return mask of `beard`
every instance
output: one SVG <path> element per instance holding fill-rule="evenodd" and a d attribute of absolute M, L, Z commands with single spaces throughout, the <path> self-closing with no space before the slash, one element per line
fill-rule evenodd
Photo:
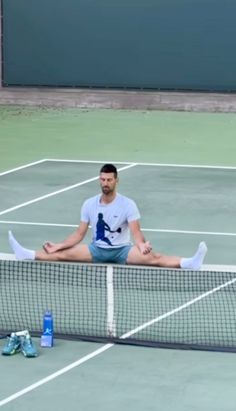
<path fill-rule="evenodd" d="M 103 189 L 102 190 L 103 194 L 107 195 L 113 193 L 114 191 L 114 189 L 112 188 L 110 188 L 106 186 L 105 186 L 101 188 Z"/>

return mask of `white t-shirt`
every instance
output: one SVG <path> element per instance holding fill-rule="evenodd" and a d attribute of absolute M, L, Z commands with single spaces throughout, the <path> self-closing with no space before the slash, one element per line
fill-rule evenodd
<path fill-rule="evenodd" d="M 93 236 L 93 243 L 102 248 L 115 248 L 131 244 L 130 239 L 130 233 L 128 225 L 129 222 L 140 219 L 140 213 L 134 201 L 124 196 L 117 193 L 115 199 L 109 204 L 100 204 L 101 194 L 95 196 L 85 201 L 81 210 L 81 221 L 88 223 L 91 225 Z"/>

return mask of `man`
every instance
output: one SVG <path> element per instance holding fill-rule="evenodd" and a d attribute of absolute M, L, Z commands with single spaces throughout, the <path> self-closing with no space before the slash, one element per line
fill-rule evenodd
<path fill-rule="evenodd" d="M 207 252 L 207 247 L 205 243 L 201 242 L 195 255 L 190 258 L 182 258 L 175 256 L 169 256 L 154 252 L 149 241 L 146 241 L 140 227 L 139 219 L 140 215 L 137 207 L 134 201 L 117 193 L 118 176 L 116 167 L 111 164 L 105 164 L 100 171 L 100 184 L 102 193 L 86 200 L 83 205 L 81 211 L 81 221 L 76 231 L 63 241 L 59 243 L 46 242 L 41 250 L 36 251 L 26 249 L 18 243 L 11 232 L 9 232 L 9 243 L 17 259 L 21 260 L 26 259 L 32 259 L 50 261 L 70 261 L 103 263 L 112 262 L 110 263 L 145 265 L 174 268 L 192 269 L 199 270 Z M 81 243 L 87 232 L 89 225 L 91 226 L 93 235 L 92 243 L 88 245 Z M 133 246 L 130 241 L 130 234 L 131 232 L 134 242 Z"/>

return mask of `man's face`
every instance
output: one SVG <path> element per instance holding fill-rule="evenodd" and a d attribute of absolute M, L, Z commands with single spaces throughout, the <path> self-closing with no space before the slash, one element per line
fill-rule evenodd
<path fill-rule="evenodd" d="M 110 194 L 114 192 L 115 191 L 118 180 L 118 178 L 115 178 L 114 173 L 100 173 L 100 184 L 103 194 Z"/>

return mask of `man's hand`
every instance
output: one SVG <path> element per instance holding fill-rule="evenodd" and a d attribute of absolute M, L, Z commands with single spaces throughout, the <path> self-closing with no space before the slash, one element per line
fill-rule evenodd
<path fill-rule="evenodd" d="M 45 251 L 49 254 L 51 254 L 60 250 L 61 249 L 61 245 L 59 244 L 53 243 L 49 241 L 46 241 L 43 245 L 44 252 Z"/>
<path fill-rule="evenodd" d="M 142 254 L 149 254 L 151 252 L 152 248 L 152 247 L 149 241 L 147 241 L 144 243 L 139 244 L 139 248 Z"/>

